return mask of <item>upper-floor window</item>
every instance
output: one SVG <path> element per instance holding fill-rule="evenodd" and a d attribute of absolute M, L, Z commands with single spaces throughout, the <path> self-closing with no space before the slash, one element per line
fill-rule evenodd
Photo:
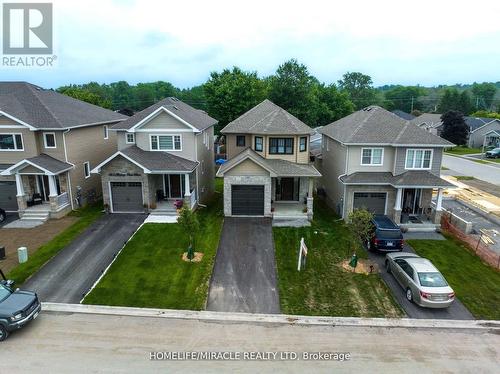
<path fill-rule="evenodd" d="M 20 151 L 24 150 L 22 135 L 20 134 L 0 134 L 0 150 L 5 151 Z"/>
<path fill-rule="evenodd" d="M 383 148 L 362 148 L 361 166 L 362 165 L 382 165 L 383 163 Z"/>
<path fill-rule="evenodd" d="M 245 136 L 243 135 L 237 135 L 236 138 L 236 146 L 240 147 L 244 147 L 245 145 Z"/>
<path fill-rule="evenodd" d="M 263 151 L 263 137 L 256 136 L 255 139 L 255 151 L 259 151 L 259 152 Z"/>
<path fill-rule="evenodd" d="M 104 135 L 104 139 L 108 139 L 109 135 L 109 130 L 107 125 L 104 125 L 103 128 Z"/>
<path fill-rule="evenodd" d="M 307 151 L 307 137 L 300 137 L 299 147 L 299 151 L 302 152 Z"/>
<path fill-rule="evenodd" d="M 151 150 L 163 150 L 178 151 L 182 150 L 181 139 L 181 135 L 151 135 L 150 138 Z"/>
<path fill-rule="evenodd" d="M 56 137 L 54 132 L 48 132 L 50 133 L 45 133 L 43 134 L 44 142 L 44 147 L 47 148 L 56 148 Z"/>
<path fill-rule="evenodd" d="M 126 144 L 134 144 L 135 142 L 135 134 L 133 133 L 127 133 L 126 136 Z"/>
<path fill-rule="evenodd" d="M 293 154 L 293 147 L 294 139 L 292 138 L 270 138 L 269 141 L 269 153 L 272 154 Z"/>
<path fill-rule="evenodd" d="M 432 153 L 433 153 L 431 149 L 407 149 L 406 154 L 405 169 L 430 169 L 432 160 Z"/>

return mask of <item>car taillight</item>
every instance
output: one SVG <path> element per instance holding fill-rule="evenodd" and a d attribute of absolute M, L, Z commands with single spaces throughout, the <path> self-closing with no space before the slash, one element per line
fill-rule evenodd
<path fill-rule="evenodd" d="M 421 291 L 420 290 L 420 295 L 421 297 L 426 299 L 430 299 L 431 295 L 431 294 Z"/>
<path fill-rule="evenodd" d="M 450 293 L 448 294 L 448 298 L 451 299 L 455 297 L 455 295 L 453 291 L 452 293 Z"/>
<path fill-rule="evenodd" d="M 379 239 L 375 238 L 374 240 L 374 244 L 377 245 L 379 244 Z"/>

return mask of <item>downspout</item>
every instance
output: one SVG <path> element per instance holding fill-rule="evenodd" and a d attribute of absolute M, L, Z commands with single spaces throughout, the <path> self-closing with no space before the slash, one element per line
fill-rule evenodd
<path fill-rule="evenodd" d="M 72 190 L 72 186 L 70 173 L 68 170 L 68 174 L 69 194 L 70 202 L 72 210 L 74 210 L 74 204 Z M 68 130 L 63 131 L 63 142 L 64 148 L 65 160 L 67 163 L 71 163 L 68 160 L 65 134 L 70 132 L 71 129 L 66 129 Z M 73 166 L 75 165 L 73 164 L 72 164 Z"/>
<path fill-rule="evenodd" d="M 343 221 L 345 218 L 346 196 L 346 187 L 344 183 L 339 179 L 342 177 L 348 175 L 348 167 L 349 151 L 349 147 L 348 147 L 343 144 L 341 144 L 342 146 L 346 148 L 345 163 L 345 170 L 344 174 L 340 175 L 338 178 L 340 183 L 342 183 L 343 187 L 343 193 L 342 212 L 341 217 Z"/>
<path fill-rule="evenodd" d="M 195 174 L 196 182 L 196 194 L 198 205 L 200 205 L 199 203 L 200 199 L 199 188 L 199 180 L 198 176 L 200 163 L 199 164 L 198 157 L 198 135 L 203 133 L 199 132 L 201 133 L 195 133 L 194 139 L 195 153 L 195 161 L 198 162 L 198 167 L 197 165 Z"/>

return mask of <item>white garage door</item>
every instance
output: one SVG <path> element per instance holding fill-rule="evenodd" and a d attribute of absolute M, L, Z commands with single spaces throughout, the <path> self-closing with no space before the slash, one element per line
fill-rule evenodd
<path fill-rule="evenodd" d="M 386 193 L 362 192 L 356 192 L 354 194 L 353 209 L 364 209 L 369 211 L 375 214 L 385 214 L 386 199 L 387 197 Z"/>

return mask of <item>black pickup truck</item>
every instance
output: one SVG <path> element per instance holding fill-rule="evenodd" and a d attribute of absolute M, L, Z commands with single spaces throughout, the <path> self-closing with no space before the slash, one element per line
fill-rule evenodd
<path fill-rule="evenodd" d="M 0 341 L 5 340 L 12 331 L 19 329 L 37 317 L 41 310 L 41 304 L 39 301 L 36 293 L 28 291 L 22 291 L 18 289 L 13 290 L 13 281 L 7 280 L 0 280 Z"/>

